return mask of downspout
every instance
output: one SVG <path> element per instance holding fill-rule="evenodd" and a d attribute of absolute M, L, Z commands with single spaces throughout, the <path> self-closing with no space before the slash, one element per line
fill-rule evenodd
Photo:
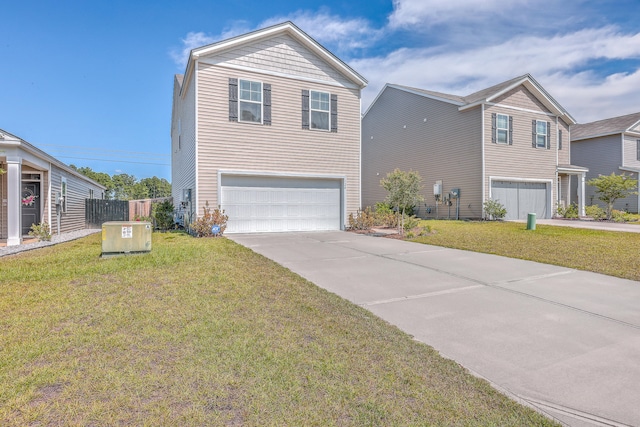
<path fill-rule="evenodd" d="M 481 191 L 482 195 L 481 206 L 481 215 L 484 220 L 485 218 L 485 214 L 483 206 L 486 199 L 485 165 L 485 113 L 484 102 L 481 105 L 481 141 L 482 173 L 482 187 Z"/>
<path fill-rule="evenodd" d="M 199 124 L 198 115 L 198 58 L 194 58 L 193 74 L 194 94 L 194 146 L 195 154 L 194 152 L 195 164 L 195 186 L 194 190 L 195 196 L 195 213 L 194 218 L 190 218 L 190 222 L 198 218 L 199 206 L 200 201 L 199 194 L 199 160 L 198 137 L 198 122 Z M 218 193 L 218 203 L 220 199 L 220 195 Z M 192 200 L 192 211 L 194 204 Z"/>
<path fill-rule="evenodd" d="M 558 117 L 556 114 L 555 118 L 556 126 L 556 147 L 555 151 L 556 157 L 555 178 L 556 202 L 556 207 L 560 205 L 561 200 L 560 199 L 560 188 L 561 186 L 559 180 L 559 175 L 558 171 L 559 163 L 559 124 Z M 551 216 L 553 219 L 554 214 L 552 211 Z M 554 197 L 552 193 L 552 201 Z M 553 188 L 552 191 L 553 193 Z"/>

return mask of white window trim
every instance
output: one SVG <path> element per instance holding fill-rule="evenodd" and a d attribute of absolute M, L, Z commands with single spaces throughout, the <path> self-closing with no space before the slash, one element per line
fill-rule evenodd
<path fill-rule="evenodd" d="M 309 89 L 309 130 L 319 131 L 324 132 L 331 132 L 331 96 L 330 92 L 315 90 Z M 328 95 L 328 102 L 329 106 L 328 110 L 321 110 L 312 108 L 312 103 L 313 93 L 324 94 Z M 327 113 L 328 118 L 327 122 L 328 126 L 327 129 L 315 128 L 312 125 L 312 114 L 314 111 L 317 112 Z"/>
<path fill-rule="evenodd" d="M 509 145 L 509 118 L 510 116 L 506 114 L 496 113 L 496 136 L 495 134 L 497 144 L 508 145 Z M 503 128 L 499 127 L 499 120 L 500 116 L 506 117 L 506 128 Z M 506 132 L 506 137 L 504 142 L 499 141 L 498 135 L 501 130 Z"/>
<path fill-rule="evenodd" d="M 254 124 L 263 124 L 264 118 L 264 87 L 262 81 L 245 79 L 238 78 L 238 83 L 237 88 L 238 92 L 237 96 L 238 108 L 238 122 Z M 241 99 L 241 81 L 252 83 L 260 83 L 260 102 L 248 100 Z M 247 103 L 256 104 L 260 104 L 260 120 L 259 122 L 247 120 L 242 120 L 242 114 L 241 103 Z"/>
<path fill-rule="evenodd" d="M 549 126 L 548 122 L 543 120 L 536 120 L 536 148 L 546 148 L 548 144 L 547 138 L 548 136 L 548 131 L 547 127 Z M 544 134 L 539 133 L 538 130 L 538 123 L 544 123 L 545 127 L 545 130 Z M 540 145 L 538 142 L 538 136 L 542 136 L 540 135 L 544 136 L 544 145 Z"/>

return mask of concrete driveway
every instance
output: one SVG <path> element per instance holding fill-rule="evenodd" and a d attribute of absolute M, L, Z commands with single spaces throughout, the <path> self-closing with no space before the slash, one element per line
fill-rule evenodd
<path fill-rule="evenodd" d="M 640 425 L 640 282 L 618 279 L 602 275 L 520 260 L 343 232 L 228 235 L 231 239 L 279 263 L 318 285 L 364 307 L 487 380 L 507 394 L 569 425 Z"/>

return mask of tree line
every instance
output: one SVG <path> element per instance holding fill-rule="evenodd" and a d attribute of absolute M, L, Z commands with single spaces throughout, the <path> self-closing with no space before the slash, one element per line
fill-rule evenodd
<path fill-rule="evenodd" d="M 145 178 L 138 180 L 135 176 L 124 173 L 111 175 L 103 172 L 97 172 L 88 167 L 78 167 L 72 164 L 70 168 L 106 187 L 105 198 L 113 200 L 135 200 L 153 198 L 171 197 L 171 184 L 165 179 L 154 176 L 150 178 Z"/>

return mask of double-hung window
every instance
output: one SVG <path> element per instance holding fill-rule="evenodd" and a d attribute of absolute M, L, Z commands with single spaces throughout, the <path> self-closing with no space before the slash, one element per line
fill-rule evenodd
<path fill-rule="evenodd" d="M 509 116 L 502 114 L 496 114 L 496 142 L 502 144 L 509 144 Z"/>
<path fill-rule="evenodd" d="M 262 95 L 263 91 L 261 82 L 245 80 L 239 80 L 239 121 L 244 122 L 262 123 L 262 112 L 263 102 Z"/>
<path fill-rule="evenodd" d="M 535 139 L 536 147 L 541 148 L 547 148 L 547 142 L 548 132 L 547 128 L 549 124 L 545 121 L 535 120 Z"/>
<path fill-rule="evenodd" d="M 326 92 L 310 91 L 310 125 L 311 129 L 330 130 L 330 94 Z"/>

